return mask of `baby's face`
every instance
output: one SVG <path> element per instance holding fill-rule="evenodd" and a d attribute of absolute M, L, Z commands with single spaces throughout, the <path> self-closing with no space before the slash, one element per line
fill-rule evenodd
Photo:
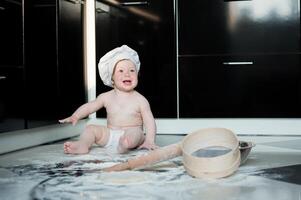
<path fill-rule="evenodd" d="M 131 91 L 137 86 L 138 82 L 138 74 L 135 66 L 133 62 L 129 60 L 122 60 L 118 62 L 114 70 L 114 72 L 112 78 L 114 82 L 114 87 L 122 91 Z"/>

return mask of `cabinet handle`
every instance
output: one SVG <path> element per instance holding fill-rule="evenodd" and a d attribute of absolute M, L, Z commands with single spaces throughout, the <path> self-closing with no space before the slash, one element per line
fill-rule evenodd
<path fill-rule="evenodd" d="M 98 13 L 107 13 L 107 12 L 100 8 L 96 8 L 95 11 Z"/>
<path fill-rule="evenodd" d="M 223 62 L 223 65 L 253 65 L 253 62 L 249 61 L 250 62 Z"/>
<path fill-rule="evenodd" d="M 74 4 L 84 4 L 84 1 L 80 0 L 64 0 L 70 2 Z"/>
<path fill-rule="evenodd" d="M 5 80 L 6 78 L 6 76 L 0 76 L 0 80 Z"/>
<path fill-rule="evenodd" d="M 255 63 L 248 61 L 250 62 L 223 62 L 223 65 L 252 65 Z"/>
<path fill-rule="evenodd" d="M 224 0 L 224 2 L 228 2 L 237 1 L 253 1 L 251 0 Z"/>
<path fill-rule="evenodd" d="M 122 6 L 143 6 L 141 5 L 145 6 L 143 5 L 149 5 L 149 2 L 147 1 L 138 1 L 136 2 L 124 2 L 119 4 Z"/>

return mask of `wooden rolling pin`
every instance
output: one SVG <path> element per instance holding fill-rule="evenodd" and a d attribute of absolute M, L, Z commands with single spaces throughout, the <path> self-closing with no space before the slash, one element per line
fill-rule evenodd
<path fill-rule="evenodd" d="M 147 154 L 135 157 L 130 159 L 126 162 L 114 165 L 110 167 L 102 169 L 107 172 L 115 171 L 119 171 L 128 170 L 145 167 L 163 161 L 182 155 L 181 143 L 177 143 L 175 144 L 170 145 L 151 151 Z"/>

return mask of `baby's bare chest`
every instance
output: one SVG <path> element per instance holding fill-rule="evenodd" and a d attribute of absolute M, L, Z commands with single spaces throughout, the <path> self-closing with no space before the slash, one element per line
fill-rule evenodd
<path fill-rule="evenodd" d="M 135 116 L 140 115 L 140 109 L 139 104 L 138 104 L 134 102 L 126 102 L 110 101 L 112 102 L 108 102 L 106 106 L 106 110 L 108 115 L 117 115 L 115 114 L 126 116 Z"/>

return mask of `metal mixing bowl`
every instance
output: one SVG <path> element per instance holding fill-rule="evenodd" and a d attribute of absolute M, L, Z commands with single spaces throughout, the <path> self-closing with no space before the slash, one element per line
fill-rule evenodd
<path fill-rule="evenodd" d="M 251 150 L 255 145 L 253 142 L 239 141 L 239 147 L 241 155 L 241 160 L 240 165 L 242 165 L 246 161 Z"/>

